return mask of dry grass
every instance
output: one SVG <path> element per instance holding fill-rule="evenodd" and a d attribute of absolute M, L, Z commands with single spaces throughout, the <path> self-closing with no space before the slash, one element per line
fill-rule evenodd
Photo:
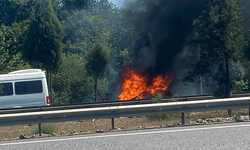
<path fill-rule="evenodd" d="M 127 130 L 145 128 L 151 128 L 165 126 L 173 126 L 181 124 L 180 114 L 173 114 L 166 118 L 151 118 L 151 119 L 146 116 L 122 117 L 116 118 L 114 119 L 115 123 L 116 130 L 114 131 L 121 130 Z M 111 131 L 111 119 L 107 118 L 105 119 L 94 119 L 78 121 L 73 121 L 59 122 L 55 123 L 55 127 L 56 131 L 55 135 L 62 135 L 84 133 L 89 133 L 99 131 Z M 36 123 L 32 126 L 26 125 L 4 126 L 0 127 L 0 140 L 16 139 L 21 135 L 19 134 L 24 134 L 28 137 L 32 137 L 37 136 L 33 132 L 37 125 Z M 203 118 L 214 118 L 218 117 L 223 118 L 227 118 L 227 110 L 212 110 L 214 111 L 196 112 L 191 112 L 185 113 L 185 120 L 186 124 L 192 124 L 196 120 Z M 248 109 L 232 109 L 232 115 L 239 114 L 244 116 L 248 115 Z"/>

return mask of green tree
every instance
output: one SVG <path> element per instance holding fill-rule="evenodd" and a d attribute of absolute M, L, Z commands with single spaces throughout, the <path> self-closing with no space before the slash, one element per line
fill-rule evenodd
<path fill-rule="evenodd" d="M 54 96 L 53 100 L 53 104 L 64 104 L 89 103 L 94 101 L 94 88 L 91 88 L 94 86 L 93 77 L 87 75 L 87 72 L 85 68 L 86 64 L 86 60 L 84 56 L 80 54 L 64 53 L 62 56 L 62 63 L 58 69 L 57 72 L 54 73 L 52 81 L 53 85 L 53 96 Z M 104 101 L 107 97 L 108 95 L 105 93 L 109 93 L 109 89 L 107 86 L 107 82 L 106 78 L 103 78 L 98 80 L 98 87 L 97 91 L 99 98 L 98 100 Z"/>
<path fill-rule="evenodd" d="M 85 8 L 89 5 L 97 1 L 98 0 L 61 0 L 62 8 L 65 9 L 70 9 L 72 10 L 76 9 L 80 9 L 78 10 Z"/>
<path fill-rule="evenodd" d="M 243 8 L 240 3 L 240 0 L 208 0 L 207 4 L 208 8 L 202 12 L 198 18 L 194 20 L 193 24 L 195 28 L 195 33 L 198 39 L 192 40 L 189 44 L 189 46 L 199 49 L 200 60 L 193 66 L 192 71 L 190 71 L 187 77 L 182 80 L 185 82 L 194 82 L 196 78 L 202 76 L 207 78 L 212 77 L 212 79 L 218 83 L 219 87 L 216 93 L 221 97 L 230 97 L 231 92 L 233 88 L 233 81 L 232 77 L 232 73 L 230 73 L 230 67 L 232 67 L 236 61 L 243 56 L 243 50 L 245 45 L 245 41 L 243 35 L 243 28 L 240 23 L 243 19 Z"/>
<path fill-rule="evenodd" d="M 56 70 L 59 66 L 61 60 L 62 46 L 62 39 L 64 36 L 61 24 L 58 19 L 52 6 L 51 0 L 37 0 L 35 5 L 35 9 L 30 21 L 28 30 L 26 38 L 24 42 L 22 51 L 25 59 L 29 61 L 30 64 L 34 66 L 40 66 L 46 70 L 47 74 L 50 95 L 51 97 L 51 86 L 50 77 L 52 71 Z M 52 101 L 52 96 L 51 99 Z"/>
<path fill-rule="evenodd" d="M 22 69 L 29 68 L 31 67 L 22 59 L 22 56 L 19 50 L 20 49 L 20 45 L 23 41 L 22 39 L 23 35 L 23 31 L 25 31 L 25 26 L 24 28 L 19 25 L 23 23 L 14 23 L 11 27 L 3 25 L 0 26 L 0 70 L 0 74 L 8 73 L 8 72 Z"/>
<path fill-rule="evenodd" d="M 134 43 L 138 38 L 135 41 L 135 30 L 132 24 L 128 23 L 127 20 L 122 17 L 123 15 L 119 9 L 106 0 L 97 1 L 90 4 L 86 5 L 88 7 L 76 7 L 73 9 L 63 9 L 59 13 L 60 19 L 63 23 L 64 27 L 64 31 L 66 35 L 63 41 L 65 45 L 63 51 L 65 53 L 70 54 L 81 54 L 84 56 L 88 54 L 96 43 L 100 43 L 102 46 L 109 54 L 111 62 L 110 66 L 118 70 L 122 68 L 124 63 L 131 63 L 134 57 L 133 52 Z M 88 83 L 84 82 L 84 79 L 83 81 L 69 82 L 69 90 L 66 95 L 69 94 L 68 96 L 76 103 L 81 102 L 89 102 L 93 101 L 94 91 L 89 90 L 85 96 L 81 96 L 77 94 L 73 95 L 77 89 L 85 88 L 91 86 L 95 86 Z M 111 99 L 113 98 L 111 93 L 115 93 L 116 88 L 116 84 L 113 82 L 107 82 L 107 78 L 98 79 L 97 87 L 98 101 L 103 101 L 108 98 Z M 60 72 L 66 77 L 67 76 L 66 67 L 63 72 L 60 68 Z M 85 78 L 82 72 L 82 77 L 80 76 L 76 80 Z M 88 80 L 92 80 L 94 81 L 93 77 L 88 77 Z M 81 85 L 80 83 L 84 84 L 85 86 Z M 60 85 L 55 87 L 61 87 Z M 61 81 L 58 77 L 59 81 Z"/>
<path fill-rule="evenodd" d="M 86 101 L 85 96 L 89 95 L 93 92 L 92 88 L 93 84 L 91 81 L 91 77 L 86 76 L 85 62 L 86 62 L 83 55 L 79 54 L 64 53 L 62 56 L 62 63 L 58 69 L 58 70 L 53 76 L 53 81 L 52 79 L 53 84 L 54 100 L 54 104 L 63 104 L 76 103 L 80 103 Z"/>
<path fill-rule="evenodd" d="M 91 82 L 92 78 L 88 76 L 87 77 L 85 66 L 86 60 L 85 60 L 83 55 L 79 54 L 64 53 L 62 56 L 62 63 L 58 69 L 58 70 L 53 76 L 53 81 L 52 79 L 53 84 L 54 100 L 54 104 L 64 104 L 75 103 L 90 102 L 92 99 L 88 96 L 92 94 L 94 90 L 90 87 L 94 86 L 93 82 Z"/>
<path fill-rule="evenodd" d="M 92 49 L 89 54 L 86 65 L 86 68 L 88 75 L 93 76 L 95 83 L 94 87 L 95 91 L 95 103 L 97 100 L 97 82 L 98 78 L 100 78 L 104 77 L 106 70 L 107 67 L 110 61 L 108 53 L 106 52 L 100 44 L 96 44 Z"/>
<path fill-rule="evenodd" d="M 29 18 L 33 8 L 34 8 L 34 1 L 36 0 L 1 0 L 0 3 L 0 24 L 2 24 L 2 23 L 8 26 L 11 26 L 12 24 L 12 23 L 21 21 L 25 20 Z"/>
<path fill-rule="evenodd" d="M 102 2 L 98 2 L 93 9 L 85 9 L 69 11 L 64 11 L 59 14 L 64 17 L 61 17 L 61 19 L 64 23 L 66 36 L 64 40 L 65 45 L 64 52 L 76 53 L 80 53 L 85 54 L 89 52 L 95 43 L 100 43 L 102 44 L 104 48 L 111 50 L 113 44 L 116 39 L 110 39 L 114 36 L 110 34 L 113 28 L 112 24 L 116 24 L 115 20 L 111 21 L 112 15 L 116 14 L 117 15 L 114 8 L 109 4 L 108 3 L 100 4 Z"/>
<path fill-rule="evenodd" d="M 103 48 L 109 51 L 111 61 L 111 65 L 117 70 L 122 69 L 124 63 L 132 62 L 134 59 L 134 48 L 135 44 L 139 37 L 139 35 L 136 31 L 134 24 L 128 21 L 128 19 L 121 9 L 118 8 L 114 5 L 105 0 L 93 2 L 88 5 L 92 9 L 76 9 L 68 11 L 61 11 L 60 16 L 62 22 L 64 22 L 65 28 L 66 37 L 64 39 L 65 46 L 63 51 L 73 53 L 82 53 L 83 55 L 89 52 L 95 43 L 99 43 L 102 44 Z"/>

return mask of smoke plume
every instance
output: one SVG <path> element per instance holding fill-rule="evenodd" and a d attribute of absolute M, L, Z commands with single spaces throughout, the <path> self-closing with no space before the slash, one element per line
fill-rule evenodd
<path fill-rule="evenodd" d="M 186 44 L 187 36 L 192 33 L 192 25 L 193 19 L 197 18 L 200 13 L 204 10 L 204 3 L 200 0 L 161 0 L 154 2 L 145 0 L 136 1 L 138 0 L 125 0 L 123 7 L 128 9 L 127 12 L 130 15 L 134 13 L 139 16 L 137 20 L 135 20 L 136 29 L 139 31 L 142 38 L 137 41 L 135 48 L 136 52 L 140 52 L 142 48 L 146 47 L 155 53 L 155 58 L 154 67 L 150 69 L 153 74 L 163 74 L 167 71 L 173 69 L 174 63 L 174 59 L 182 50 L 185 44 Z M 132 5 L 133 3 L 134 7 L 128 7 Z"/>
<path fill-rule="evenodd" d="M 175 91 L 181 91 L 179 87 L 183 87 L 182 79 L 187 72 L 187 68 L 198 60 L 198 55 L 197 50 L 184 50 L 188 40 L 195 38 L 192 24 L 193 20 L 199 16 L 202 11 L 207 8 L 203 0 L 154 0 L 156 1 L 148 0 L 125 0 L 122 7 L 126 11 L 127 15 L 131 17 L 134 22 L 136 29 L 140 34 L 142 38 L 138 40 L 135 46 L 135 50 L 138 55 L 138 59 L 136 63 L 136 66 L 144 71 L 149 72 L 153 77 L 159 74 L 163 74 L 170 71 L 175 73 Z M 248 33 L 250 28 L 250 0 L 241 0 L 242 4 L 245 8 L 244 13 L 244 20 L 242 24 L 244 28 L 244 33 Z M 194 88 L 196 92 L 191 92 L 193 94 L 200 94 L 199 89 L 198 82 L 196 82 Z M 187 90 L 187 93 L 183 92 L 182 95 L 189 94 L 191 90 Z M 154 58 L 152 58 L 152 54 L 154 54 Z M 144 60 L 141 58 L 148 58 Z M 142 57 L 142 51 L 144 52 Z M 150 55 L 150 57 L 146 54 Z"/>

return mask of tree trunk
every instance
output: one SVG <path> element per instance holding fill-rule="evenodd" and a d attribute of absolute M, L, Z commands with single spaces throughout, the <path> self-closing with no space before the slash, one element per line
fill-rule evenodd
<path fill-rule="evenodd" d="M 52 99 L 51 86 L 51 73 L 48 68 L 47 70 L 46 68 L 46 77 L 48 89 L 49 97 L 50 103 L 51 105 Z"/>
<path fill-rule="evenodd" d="M 95 78 L 95 82 L 94 86 L 95 90 L 95 103 L 97 100 L 97 75 Z"/>
<path fill-rule="evenodd" d="M 225 57 L 226 69 L 226 84 L 225 82 L 226 86 L 225 84 L 226 88 L 226 97 L 229 97 L 227 98 L 231 97 L 231 95 L 230 90 L 231 92 L 230 85 L 229 70 L 228 54 L 229 53 L 225 53 Z M 231 117 L 232 116 L 231 113 L 231 109 L 228 109 L 228 116 Z"/>
<path fill-rule="evenodd" d="M 51 68 L 50 70 L 49 74 L 50 73 L 49 77 L 51 78 L 49 78 L 50 82 L 49 80 L 50 86 L 50 91 L 49 94 L 50 92 L 50 96 L 49 99 L 50 97 L 50 102 L 53 102 L 52 87 L 52 82 L 51 81 L 52 77 Z"/>
<path fill-rule="evenodd" d="M 230 85 L 229 70 L 228 53 L 225 53 L 225 57 L 226 71 L 226 84 L 225 82 L 226 86 L 225 84 L 226 88 L 226 97 L 229 97 L 227 98 L 231 97 L 230 90 L 231 92 Z"/>

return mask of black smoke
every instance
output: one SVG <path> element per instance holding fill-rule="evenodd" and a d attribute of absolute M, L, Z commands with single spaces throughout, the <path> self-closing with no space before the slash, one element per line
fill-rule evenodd
<path fill-rule="evenodd" d="M 195 38 L 192 24 L 194 19 L 198 17 L 202 11 L 206 9 L 205 2 L 206 0 L 145 0 L 125 0 L 122 7 L 127 14 L 127 16 L 131 17 L 136 28 L 142 38 L 138 40 L 135 47 L 135 51 L 139 54 L 141 48 L 147 47 L 155 53 L 155 62 L 150 66 L 154 66 L 154 68 L 150 67 L 152 72 L 155 74 L 160 74 L 173 69 L 174 65 L 174 60 L 179 53 L 183 50 L 186 44 L 189 37 Z M 248 33 L 250 28 L 250 0 L 241 0 L 242 4 L 244 7 L 244 20 L 242 24 L 244 28 L 244 33 Z"/>
<path fill-rule="evenodd" d="M 155 63 L 148 68 L 153 75 L 162 74 L 172 70 L 174 66 L 174 60 L 178 53 L 182 51 L 187 41 L 187 37 L 192 33 L 193 29 L 192 25 L 193 19 L 197 18 L 199 15 L 205 8 L 203 0 L 159 0 L 154 2 L 146 0 L 125 0 L 123 7 L 126 11 L 127 8 L 127 14 L 131 16 L 136 16 L 134 23 L 137 31 L 139 31 L 141 38 L 137 42 L 135 47 L 135 51 L 139 53 L 142 48 L 146 47 L 155 53 Z"/>
<path fill-rule="evenodd" d="M 198 52 L 194 49 L 187 49 L 186 44 L 189 40 L 195 38 L 193 26 L 192 24 L 194 19 L 198 17 L 202 11 L 206 9 L 205 0 L 130 0 L 125 0 L 122 7 L 125 11 L 128 17 L 130 17 L 136 29 L 140 34 L 141 38 L 137 42 L 134 48 L 138 55 L 138 59 L 134 65 L 139 69 L 143 69 L 142 72 L 149 72 L 153 77 L 159 74 L 163 74 L 169 71 L 174 73 L 175 80 L 172 88 L 172 92 L 183 95 L 187 94 L 189 95 L 200 94 L 200 84 L 197 80 L 190 88 L 185 87 L 181 80 L 185 77 L 191 65 L 198 61 Z M 242 24 L 244 28 L 244 34 L 249 33 L 250 27 L 250 0 L 241 0 L 244 10 L 243 14 L 244 18 Z M 204 86 L 204 90 L 203 94 L 209 94 L 212 90 Z M 150 53 L 150 57 L 146 55 Z"/>

